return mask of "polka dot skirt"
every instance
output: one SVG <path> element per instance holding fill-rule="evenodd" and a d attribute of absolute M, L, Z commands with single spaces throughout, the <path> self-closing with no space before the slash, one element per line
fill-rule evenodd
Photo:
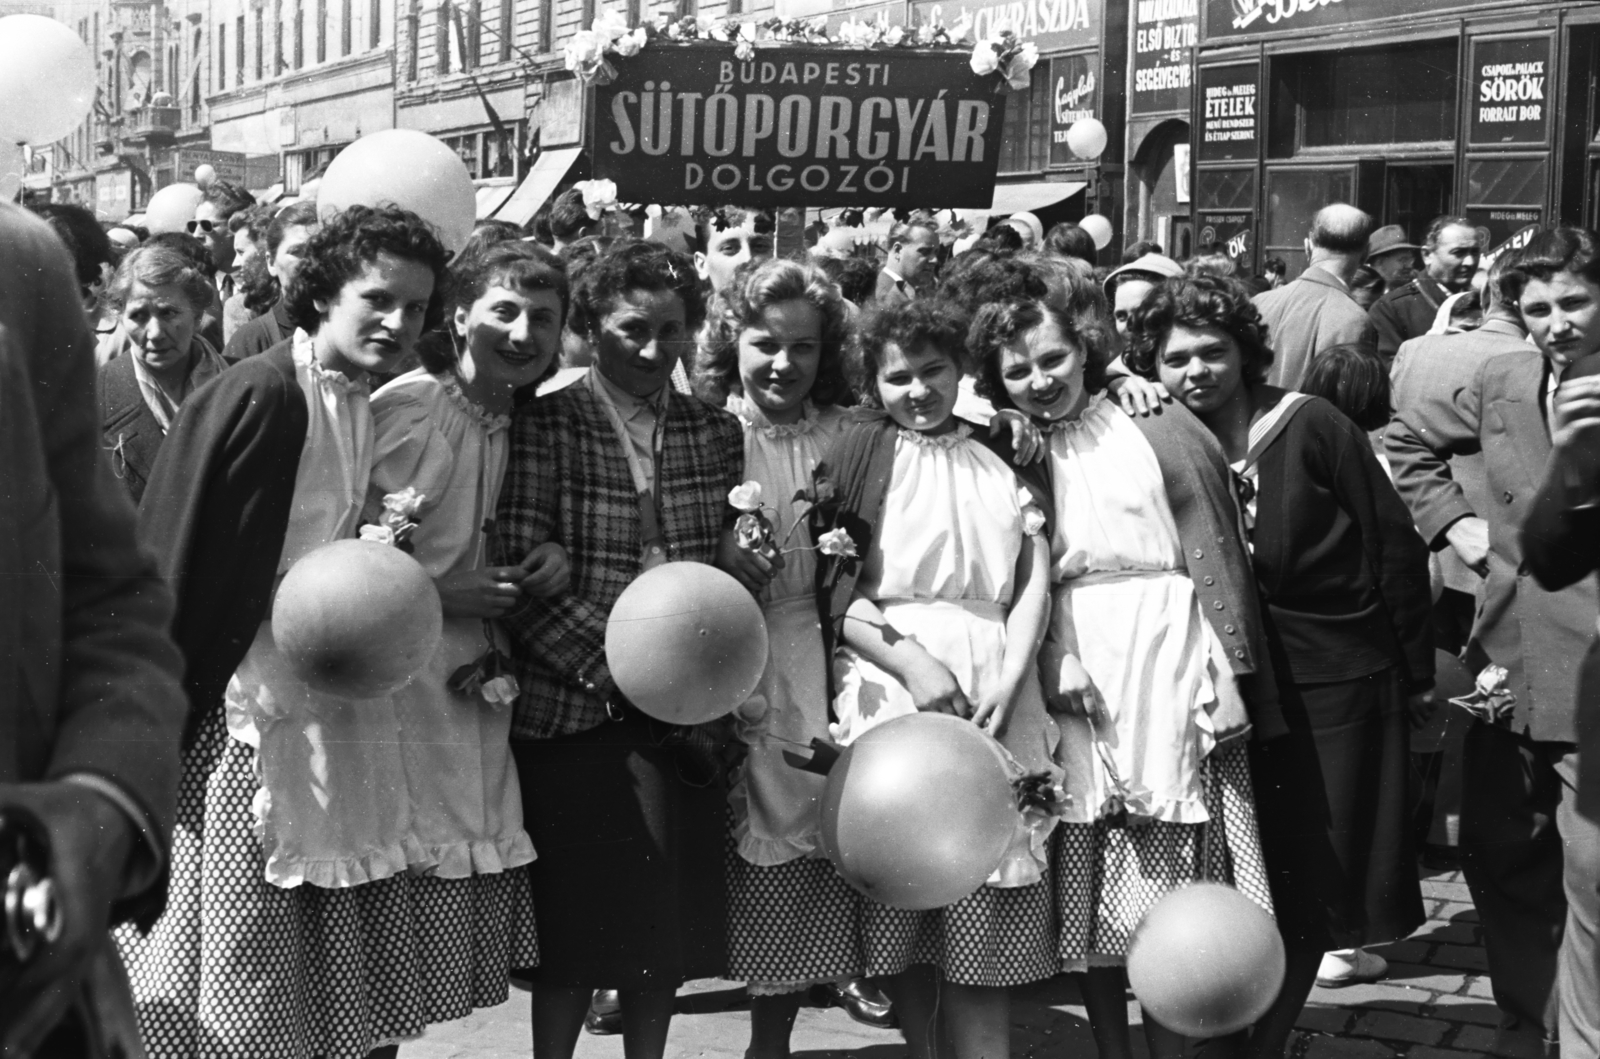
<path fill-rule="evenodd" d="M 403 875 L 347 889 L 281 888 L 267 884 L 250 806 L 257 789 L 253 749 L 228 737 L 220 708 L 209 716 L 184 760 L 166 911 L 146 936 L 124 926 L 116 935 L 133 988 L 142 1033 L 151 1059 L 362 1059 L 374 1046 L 419 1035 L 426 1026 L 507 999 L 507 968 L 537 963 L 532 904 L 525 871 L 449 881 Z"/>
<path fill-rule="evenodd" d="M 865 963 L 861 948 L 861 898 L 824 858 L 802 858 L 773 866 L 756 866 L 742 858 L 730 842 L 727 855 L 728 977 L 749 981 L 752 993 L 793 992 L 819 981 L 835 981 L 861 974 Z"/>
<path fill-rule="evenodd" d="M 896 974 L 915 964 L 934 964 L 947 981 L 970 986 L 1005 987 L 1046 979 L 1056 973 L 1055 934 L 1049 873 L 1042 882 L 1014 888 L 980 887 L 975 893 L 951 905 L 931 911 L 910 911 L 897 909 L 863 898 L 863 927 L 869 975 Z"/>
<path fill-rule="evenodd" d="M 1152 822 L 1132 827 L 1113 827 L 1103 823 L 1058 825 L 1053 841 L 1052 856 L 1059 935 L 1060 971 L 1080 971 L 1088 966 L 1124 963 L 1131 936 L 1147 912 L 1166 894 L 1198 880 L 1229 882 L 1270 914 L 1273 909 L 1260 847 L 1245 747 L 1241 740 L 1210 755 L 1202 765 L 1203 796 L 1212 821 L 1198 825 Z"/>

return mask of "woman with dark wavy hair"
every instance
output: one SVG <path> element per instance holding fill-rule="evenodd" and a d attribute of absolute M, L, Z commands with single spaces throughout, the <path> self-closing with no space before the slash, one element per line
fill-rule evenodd
<path fill-rule="evenodd" d="M 147 935 L 125 930 L 119 936 L 146 1044 L 152 1056 L 175 1059 L 208 1050 L 273 1059 L 357 1059 L 419 1033 L 456 999 L 439 955 L 457 940 L 452 922 L 419 920 L 414 906 L 406 777 L 386 700 L 351 701 L 312 690 L 293 674 L 273 638 L 270 614 L 279 580 L 295 562 L 323 544 L 357 536 L 374 454 L 368 375 L 393 370 L 440 311 L 447 253 L 430 227 L 414 214 L 394 208 L 353 207 L 327 222 L 311 240 L 288 299 L 297 329 L 294 339 L 228 370 L 193 395 L 175 416 L 141 502 L 140 536 L 176 589 L 175 638 L 185 654 L 190 704 L 167 908 Z"/>
<path fill-rule="evenodd" d="M 1022 261 L 1020 281 L 977 311 L 968 339 L 980 393 L 1000 408 L 1018 408 L 1046 435 L 1045 477 L 1051 505 L 1052 619 L 1039 660 L 1046 699 L 1061 729 L 1069 806 L 1051 847 L 1057 915 L 1056 951 L 1061 971 L 1078 974 L 1100 1056 L 1121 1059 L 1131 1055 L 1124 966 L 1132 935 L 1143 917 L 1164 894 L 1200 879 L 1231 883 L 1268 910 L 1271 902 L 1251 805 L 1245 735 L 1280 728 L 1275 689 L 1265 670 L 1264 634 L 1247 553 L 1238 531 L 1229 469 L 1218 445 L 1200 422 L 1180 407 L 1143 417 L 1127 414 L 1106 390 L 1114 331 L 1093 279 Z M 1144 1026 L 1152 1057 L 1180 1055 L 1184 1041 L 1146 1015 Z"/>
<path fill-rule="evenodd" d="M 1244 288 L 1228 279 L 1201 276 L 1163 281 L 1130 320 L 1128 367 L 1160 383 L 1211 430 L 1239 477 L 1255 572 L 1266 606 L 1267 638 L 1288 734 L 1251 744 L 1261 834 L 1289 966 L 1280 996 L 1250 1036 L 1248 1056 L 1278 1057 L 1328 952 L 1366 979 L 1382 973 L 1381 960 L 1357 947 L 1404 937 L 1424 920 L 1406 798 L 1409 732 L 1429 714 L 1434 675 L 1427 550 L 1362 430 L 1325 400 L 1268 386 L 1263 379 L 1272 359 L 1266 328 Z"/>
<path fill-rule="evenodd" d="M 695 379 L 701 398 L 735 413 L 744 429 L 745 477 L 760 486 L 760 500 L 773 520 L 774 540 L 755 544 L 776 566 L 760 595 L 773 649 L 762 684 L 737 714 L 739 734 L 750 753 L 732 792 L 734 854 L 728 861 L 728 976 L 746 981 L 752 997 L 750 1059 L 786 1059 L 791 1028 L 809 986 L 820 982 L 843 983 L 864 972 L 855 931 L 859 901 L 821 852 L 819 829 L 824 776 L 790 767 L 782 753 L 829 737 L 828 665 L 815 601 L 816 554 L 806 519 L 808 504 L 791 502 L 796 493 L 812 491 L 821 460 L 845 425 L 850 391 L 844 372 L 851 311 L 833 283 L 819 266 L 778 259 L 742 266 L 715 296 L 701 340 Z"/>

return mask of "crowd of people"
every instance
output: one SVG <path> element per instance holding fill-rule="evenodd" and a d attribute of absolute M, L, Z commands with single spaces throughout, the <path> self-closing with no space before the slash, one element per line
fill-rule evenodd
<path fill-rule="evenodd" d="M 107 915 L 149 1056 L 382 1057 L 427 1028 L 530 989 L 533 1055 L 568 1059 L 585 1027 L 620 1030 L 629 1059 L 661 1059 L 679 986 L 712 975 L 749 984 L 752 1059 L 786 1059 L 798 1009 L 819 988 L 864 1020 L 900 1026 L 914 1058 L 1006 1059 L 1012 986 L 1076 975 L 1101 1057 L 1132 1056 L 1125 963 L 1140 920 L 1166 894 L 1198 880 L 1226 882 L 1275 918 L 1288 958 L 1278 999 L 1253 1027 L 1206 1044 L 1209 1053 L 1279 1059 L 1312 988 L 1382 978 L 1383 960 L 1362 947 L 1405 937 L 1423 923 L 1412 731 L 1429 722 L 1440 650 L 1476 675 L 1461 822 L 1461 860 L 1483 923 L 1503 1038 L 1600 1056 L 1600 818 L 1580 768 L 1579 675 L 1600 608 L 1593 578 L 1600 382 L 1572 366 L 1600 348 L 1600 239 L 1558 227 L 1488 261 L 1471 224 L 1443 216 L 1418 246 L 1345 203 L 1318 212 L 1297 279 L 1278 260 L 1256 281 L 1214 247 L 1181 264 L 1144 242 L 1108 271 L 1083 230 L 1022 216 L 966 236 L 922 212 L 891 220 L 873 245 L 819 223 L 796 254 L 778 256 L 773 214 L 731 207 L 704 212 L 672 242 L 637 238 L 627 217 L 593 218 L 575 192 L 558 197 L 536 233 L 488 221 L 453 255 L 419 216 L 386 204 L 320 217 L 311 202 L 263 205 L 218 180 L 182 235 L 110 229 L 70 206 L 40 209 L 51 229 L 0 206 L 1 239 L 32 255 L 0 276 L 0 338 L 35 392 L 65 539 L 67 652 L 52 680 L 120 722 L 63 712 L 62 745 L 14 778 L 62 777 L 101 814 L 99 925 Z M 889 908 L 850 888 L 821 848 L 822 776 L 790 760 L 816 740 L 841 746 L 916 710 L 955 714 L 993 736 L 1009 766 L 1058 792 L 1048 811 L 1019 811 L 1003 858 L 976 893 L 929 912 Z M 273 594 L 291 566 L 326 543 L 355 537 L 403 543 L 437 586 L 445 631 L 436 653 L 399 692 L 356 699 L 307 684 L 274 637 Z M 728 717 L 674 726 L 636 709 L 613 681 L 605 651 L 607 615 L 638 575 L 670 560 L 713 564 L 759 600 L 772 647 L 759 688 Z M 1149 1055 L 1176 1058 L 1198 1046 L 1145 1017 Z M 69 647 L 137 624 L 96 670 Z M 37 1015 L 15 1040 L 34 1045 L 54 1022 Z"/>

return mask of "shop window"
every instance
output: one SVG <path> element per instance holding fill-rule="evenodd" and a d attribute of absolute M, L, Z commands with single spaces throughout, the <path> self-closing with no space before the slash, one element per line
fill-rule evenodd
<path fill-rule="evenodd" d="M 1353 201 L 1353 171 L 1349 166 L 1336 169 L 1310 169 L 1302 168 L 1269 170 L 1267 176 L 1266 253 L 1284 258 L 1289 265 L 1291 275 L 1297 275 L 1307 265 L 1303 246 L 1315 213 L 1330 203 Z"/>
<path fill-rule="evenodd" d="M 1467 164 L 1467 202 L 1476 205 L 1516 205 L 1539 206 L 1546 202 L 1547 165 L 1544 159 L 1510 159 L 1491 158 L 1470 160 Z"/>
<path fill-rule="evenodd" d="M 1034 76 L 1027 92 L 1010 92 L 1007 97 L 1000 149 L 999 173 L 1039 172 L 1047 166 L 1049 154 L 1050 98 L 1051 78 L 1044 76 Z"/>
<path fill-rule="evenodd" d="M 1254 169 L 1234 170 L 1201 170 L 1197 173 L 1195 195 L 1197 209 L 1204 211 L 1224 211 L 1255 210 L 1256 174 Z"/>
<path fill-rule="evenodd" d="M 1282 56 L 1273 61 L 1273 97 L 1269 120 L 1270 154 L 1280 157 L 1306 149 L 1341 148 L 1356 144 L 1422 143 L 1454 140 L 1456 131 L 1457 71 L 1458 41 L 1452 39 L 1383 47 Z"/>
<path fill-rule="evenodd" d="M 517 144 L 517 127 L 509 124 L 499 133 L 492 131 L 485 132 L 483 136 L 483 159 L 481 177 L 514 177 L 518 175 L 517 170 L 518 149 Z"/>

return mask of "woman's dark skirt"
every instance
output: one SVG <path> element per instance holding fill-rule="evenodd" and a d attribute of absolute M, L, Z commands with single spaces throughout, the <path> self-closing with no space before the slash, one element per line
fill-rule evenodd
<path fill-rule="evenodd" d="M 1263 848 L 1281 931 L 1290 939 L 1329 949 L 1379 943 L 1407 936 L 1425 920 L 1408 804 L 1409 729 L 1399 672 L 1391 669 L 1346 681 L 1321 684 L 1282 684 L 1279 694 L 1291 734 L 1252 745 L 1251 761 Z"/>
<path fill-rule="evenodd" d="M 723 861 L 727 813 L 725 788 L 720 782 L 702 786 L 703 770 L 666 745 L 671 728 L 631 710 L 623 718 L 574 735 L 512 743 L 522 789 L 526 825 L 538 856 L 528 869 L 537 913 L 541 964 L 533 977 L 548 986 L 629 989 L 675 989 L 688 979 L 721 975 L 725 964 L 725 911 Z"/>

